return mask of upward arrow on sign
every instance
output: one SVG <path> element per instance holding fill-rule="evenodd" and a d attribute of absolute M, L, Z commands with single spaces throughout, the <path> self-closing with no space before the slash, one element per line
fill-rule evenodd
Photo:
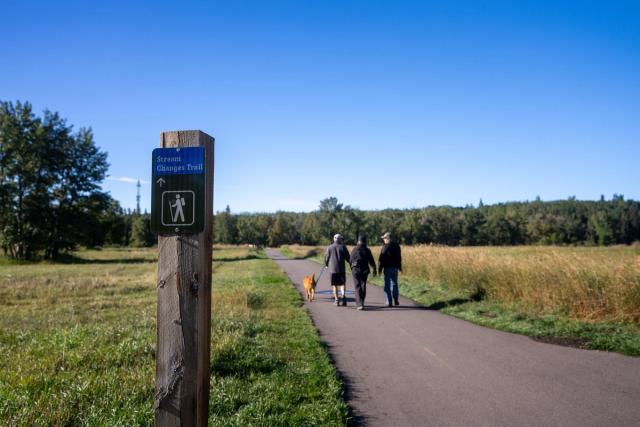
<path fill-rule="evenodd" d="M 165 182 L 166 181 L 162 178 L 159 178 L 156 182 L 158 183 L 161 188 Z"/>

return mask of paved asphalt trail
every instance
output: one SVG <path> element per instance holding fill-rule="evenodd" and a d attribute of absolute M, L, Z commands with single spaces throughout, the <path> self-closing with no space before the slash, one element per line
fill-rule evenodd
<path fill-rule="evenodd" d="M 345 383 L 347 401 L 353 412 L 355 424 L 382 426 L 640 426 L 640 358 L 632 358 L 613 353 L 575 349 L 536 342 L 526 337 L 485 328 L 419 306 L 410 300 L 401 298 L 399 307 L 385 308 L 383 291 L 377 286 L 369 285 L 365 311 L 357 311 L 352 293 L 347 307 L 337 307 L 332 304 L 328 274 L 324 274 L 318 286 L 315 302 L 306 305 Z M 278 263 L 302 293 L 302 276 L 321 271 L 319 264 L 305 260 L 290 260 L 273 250 L 267 250 L 267 254 Z M 348 290 L 353 290 L 353 283 L 348 273 Z"/>

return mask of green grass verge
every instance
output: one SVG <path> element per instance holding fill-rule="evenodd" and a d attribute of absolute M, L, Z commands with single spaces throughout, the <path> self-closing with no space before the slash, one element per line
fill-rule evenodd
<path fill-rule="evenodd" d="M 400 294 L 432 309 L 481 325 L 500 330 L 529 336 L 542 341 L 586 349 L 611 351 L 633 356 L 640 356 L 640 325 L 617 323 L 589 323 L 573 319 L 561 313 L 542 315 L 537 314 L 534 309 L 523 304 L 502 304 L 488 300 L 475 300 L 471 294 L 453 291 L 444 284 L 431 284 L 417 278 L 400 275 Z M 280 253 L 291 258 L 296 258 L 295 253 L 287 247 L 283 247 Z M 371 277 L 369 282 L 382 287 L 384 280 L 380 277 Z M 322 254 L 312 254 L 308 259 L 322 264 Z"/>
<path fill-rule="evenodd" d="M 345 425 L 348 410 L 342 398 L 342 387 L 322 343 L 303 306 L 301 298 L 279 267 L 272 260 L 260 258 L 225 262 L 215 270 L 213 308 L 215 315 L 212 354 L 214 375 L 211 389 L 216 390 L 211 399 L 211 425 Z"/>
<path fill-rule="evenodd" d="M 78 264 L 34 263 L 28 266 L 8 265 L 0 267 L 0 425 L 149 425 L 153 423 L 152 401 L 154 392 L 155 352 L 155 259 L 152 251 L 105 250 L 77 253 Z"/>
<path fill-rule="evenodd" d="M 81 251 L 60 263 L 31 263 L 27 265 L 0 261 L 0 425 L 152 425 L 155 365 L 155 320 L 156 300 L 155 277 L 155 250 L 106 249 L 101 251 Z M 342 425 L 346 424 L 347 410 L 336 373 L 297 293 L 277 266 L 261 253 L 242 248 L 215 249 L 213 302 L 210 425 Z"/>

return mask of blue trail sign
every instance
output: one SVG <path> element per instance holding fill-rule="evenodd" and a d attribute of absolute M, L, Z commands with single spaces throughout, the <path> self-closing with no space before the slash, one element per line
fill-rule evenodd
<path fill-rule="evenodd" d="M 202 232 L 204 228 L 205 182 L 205 174 L 206 168 L 204 147 L 177 147 L 175 148 L 158 148 L 153 150 L 152 157 L 152 192 L 151 215 L 151 231 L 157 234 L 193 234 Z"/>

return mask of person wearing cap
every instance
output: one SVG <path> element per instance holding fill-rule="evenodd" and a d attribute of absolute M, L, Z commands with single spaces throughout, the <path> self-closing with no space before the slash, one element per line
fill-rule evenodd
<path fill-rule="evenodd" d="M 366 296 L 366 286 L 367 278 L 370 272 L 369 266 L 371 266 L 374 275 L 377 274 L 375 261 L 370 249 L 367 246 L 367 239 L 365 235 L 359 235 L 357 243 L 350 255 L 350 263 L 354 281 L 355 287 L 356 302 L 358 306 L 358 310 L 363 310 Z"/>
<path fill-rule="evenodd" d="M 399 306 L 398 276 L 398 272 L 402 272 L 402 263 L 400 246 L 393 238 L 391 232 L 386 232 L 382 237 L 384 244 L 379 256 L 378 268 L 380 273 L 384 270 L 384 290 L 386 297 L 386 302 L 388 307 L 392 307 L 392 303 Z"/>
<path fill-rule="evenodd" d="M 350 261 L 349 253 L 344 243 L 344 238 L 340 234 L 336 234 L 333 239 L 333 243 L 328 247 L 325 253 L 325 267 L 328 267 L 329 272 L 331 275 L 331 283 L 334 299 L 334 303 L 337 307 L 340 305 L 340 300 L 338 297 L 338 290 L 340 290 L 341 295 L 342 305 L 346 307 L 347 303 L 345 290 L 346 278 L 346 272 L 345 263 Z"/>

